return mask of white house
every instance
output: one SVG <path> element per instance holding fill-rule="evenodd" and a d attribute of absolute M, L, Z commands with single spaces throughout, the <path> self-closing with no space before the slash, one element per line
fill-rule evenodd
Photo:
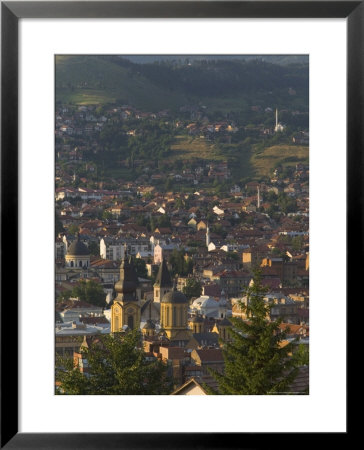
<path fill-rule="evenodd" d="M 223 210 L 216 206 L 213 207 L 213 212 L 219 216 L 223 215 L 224 214 L 224 210 Z"/>

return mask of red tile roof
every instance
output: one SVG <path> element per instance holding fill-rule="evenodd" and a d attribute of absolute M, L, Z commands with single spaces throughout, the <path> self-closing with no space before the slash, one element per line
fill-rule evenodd
<path fill-rule="evenodd" d="M 198 355 L 202 363 L 207 362 L 223 362 L 224 360 L 223 356 L 222 351 L 221 349 L 217 349 L 213 348 L 215 349 L 196 349 L 195 351 Z"/>

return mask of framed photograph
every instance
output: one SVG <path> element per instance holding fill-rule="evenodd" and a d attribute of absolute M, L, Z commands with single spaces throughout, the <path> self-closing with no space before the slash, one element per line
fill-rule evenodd
<path fill-rule="evenodd" d="M 1 448 L 167 448 L 241 448 L 254 446 L 283 433 L 299 433 L 307 440 L 311 433 L 339 433 L 338 439 L 347 437 L 347 299 L 360 265 L 354 265 L 351 247 L 362 248 L 362 160 L 363 130 L 362 84 L 364 7 L 362 2 L 332 1 L 246 2 L 242 1 L 1 2 L 1 270 Z M 229 333 L 232 321 L 258 316 L 248 298 L 239 294 L 260 285 L 253 272 L 253 258 L 260 267 L 270 323 L 279 318 L 275 336 L 283 332 L 279 347 L 287 376 L 288 361 L 300 359 L 300 383 L 282 383 L 281 376 L 265 390 L 245 390 L 246 369 L 233 384 L 223 357 L 233 339 Z M 115 385 L 116 376 L 104 390 L 72 378 L 65 368 L 69 361 L 87 380 L 93 357 L 91 348 L 108 345 L 99 335 L 110 334 L 125 342 L 135 329 L 142 330 L 142 351 L 150 364 L 171 365 L 168 374 L 145 370 L 142 383 L 132 388 L 137 361 L 124 372 L 130 386 Z M 165 380 L 162 387 L 151 379 L 159 376 Z"/>

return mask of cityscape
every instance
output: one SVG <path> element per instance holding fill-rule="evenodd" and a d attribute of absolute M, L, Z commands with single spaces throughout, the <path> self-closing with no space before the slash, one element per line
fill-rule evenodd
<path fill-rule="evenodd" d="M 306 55 L 58 55 L 55 62 L 55 394 L 63 395 L 309 395 L 309 61 Z"/>

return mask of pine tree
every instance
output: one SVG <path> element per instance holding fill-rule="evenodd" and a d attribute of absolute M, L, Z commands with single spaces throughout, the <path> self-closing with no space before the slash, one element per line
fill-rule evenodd
<path fill-rule="evenodd" d="M 167 376 L 167 367 L 160 361 L 147 361 L 141 346 L 141 336 L 139 330 L 133 330 L 124 334 L 118 333 L 111 335 L 101 335 L 88 347 L 81 347 L 82 360 L 87 361 L 87 373 L 82 373 L 72 359 L 61 358 L 57 359 L 56 378 L 60 388 L 56 390 L 56 394 L 73 395 L 153 395 L 170 393 L 173 387 L 171 381 Z"/>
<path fill-rule="evenodd" d="M 287 393 L 289 385 L 294 381 L 298 371 L 293 360 L 289 355 L 292 350 L 292 343 L 285 346 L 280 345 L 287 335 L 279 330 L 281 320 L 269 321 L 269 313 L 272 306 L 263 301 L 266 290 L 261 282 L 260 274 L 255 272 L 253 282 L 245 291 L 246 304 L 241 302 L 240 306 L 247 316 L 247 321 L 239 318 L 230 318 L 233 325 L 231 332 L 231 341 L 224 342 L 223 351 L 225 363 L 224 374 L 211 370 L 210 374 L 218 381 L 218 390 L 216 391 L 206 386 L 206 390 L 211 394 L 250 395 L 262 395 Z"/>

